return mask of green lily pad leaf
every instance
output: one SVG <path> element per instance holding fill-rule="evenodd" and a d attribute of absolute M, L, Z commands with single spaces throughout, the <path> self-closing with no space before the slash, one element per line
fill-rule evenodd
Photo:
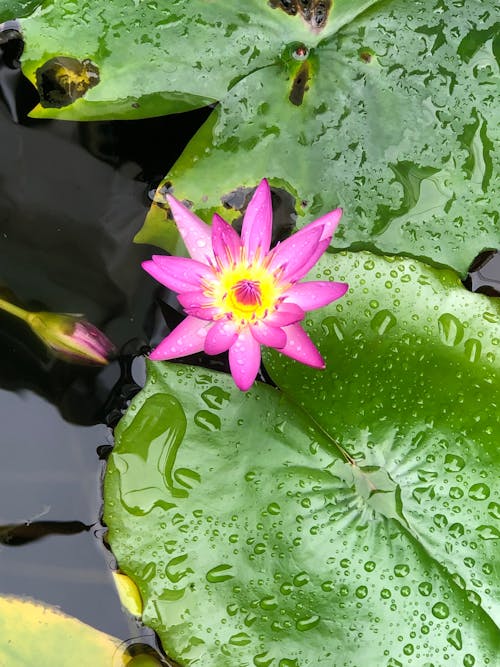
<path fill-rule="evenodd" d="M 406 0 L 377 3 L 341 27 L 333 36 L 310 48 L 309 56 L 300 60 L 294 50 L 278 64 L 252 72 L 234 86 L 192 140 L 157 191 L 156 202 L 136 240 L 156 244 L 175 253 L 176 232 L 168 218 L 164 195 L 167 186 L 178 199 L 190 201 L 195 211 L 207 220 L 214 211 L 233 219 L 241 214 L 240 209 L 227 210 L 231 194 L 242 188 L 254 188 L 263 176 L 295 196 L 299 227 L 340 205 L 345 212 L 334 240 L 335 247 L 395 254 L 402 253 L 436 264 L 452 267 L 463 275 L 476 255 L 486 248 L 498 248 L 500 241 L 496 196 L 499 185 L 499 115 L 494 92 L 498 86 L 498 54 L 493 42 L 497 31 L 493 3 L 459 3 L 444 1 L 425 0 L 410 14 Z"/>
<path fill-rule="evenodd" d="M 4 0 L 0 9 L 0 22 L 25 17 L 32 13 L 35 9 L 43 3 L 43 0 Z"/>
<path fill-rule="evenodd" d="M 36 117 L 53 117 L 78 120 L 117 118 L 140 118 L 177 112 L 209 104 L 222 98 L 235 82 L 249 73 L 279 61 L 288 42 L 318 43 L 326 26 L 332 31 L 376 1 L 370 0 L 343 1 L 330 12 L 323 12 L 322 25 L 315 28 L 302 17 L 289 15 L 264 0 L 249 0 L 244 6 L 219 0 L 208 2 L 204 0 L 153 0 L 139 3 L 134 0 L 110 0 L 105 3 L 89 3 L 77 8 L 72 0 L 46 0 L 43 9 L 21 22 L 26 48 L 22 60 L 23 72 L 37 86 L 42 102 L 31 114 Z"/>
<path fill-rule="evenodd" d="M 123 652 L 123 642 L 91 627 L 72 617 L 65 615 L 59 610 L 43 603 L 9 596 L 0 598 L 0 632 L 2 639 L 0 646 L 0 664 L 5 667 L 18 667 L 32 665 L 39 667 L 50 667 L 74 664 L 76 655 L 78 665 L 82 667 L 120 667 L 131 664 L 131 657 Z M 154 663 L 150 660 L 149 667 L 153 667 Z"/>
<path fill-rule="evenodd" d="M 453 272 L 435 270 L 409 259 L 386 259 L 363 253 L 327 256 L 312 274 L 352 283 L 348 296 L 306 319 L 305 326 L 327 360 L 327 371 L 310 370 L 276 353 L 266 354 L 267 366 L 281 390 L 257 383 L 247 394 L 237 390 L 228 375 L 167 363 L 148 363 L 148 380 L 116 429 L 116 444 L 106 471 L 104 519 L 109 528 L 109 540 L 122 571 L 137 583 L 144 605 L 142 620 L 158 632 L 167 653 L 182 665 L 277 667 L 379 665 L 493 664 L 500 648 L 500 585 L 497 568 L 500 477 L 498 451 L 500 388 L 500 307 L 493 300 L 466 292 Z"/>

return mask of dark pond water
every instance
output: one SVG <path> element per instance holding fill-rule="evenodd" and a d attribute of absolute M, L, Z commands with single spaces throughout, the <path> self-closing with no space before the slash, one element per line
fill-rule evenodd
<path fill-rule="evenodd" d="M 36 94 L 20 75 L 15 62 L 18 44 L 4 41 L 0 77 L 0 292 L 12 291 L 24 306 L 34 309 L 80 313 L 104 330 L 120 350 L 120 357 L 104 369 L 75 366 L 53 358 L 22 323 L 0 311 L 0 592 L 31 597 L 54 605 L 97 628 L 121 638 L 155 643 L 151 635 L 123 613 L 109 572 L 114 560 L 102 543 L 100 480 L 104 464 L 101 459 L 112 442 L 111 427 L 136 389 L 131 370 L 133 357 L 144 351 L 156 327 L 165 327 L 156 304 L 161 293 L 140 267 L 140 262 L 151 255 L 152 247 L 133 245 L 132 238 L 142 225 L 150 203 L 149 196 L 210 110 L 203 110 L 182 116 L 127 123 L 79 123 L 31 120 L 25 116 L 36 100 Z M 142 382 L 143 370 L 140 356 L 133 365 L 134 380 Z M 170 319 L 180 317 L 174 311 L 166 311 Z"/>
<path fill-rule="evenodd" d="M 120 357 L 103 370 L 76 366 L 53 359 L 23 324 L 0 311 L 0 592 L 27 596 L 58 606 L 67 613 L 119 638 L 155 644 L 154 636 L 123 613 L 109 572 L 114 560 L 102 542 L 100 481 L 107 449 L 112 445 L 112 426 L 144 377 L 141 356 L 152 337 L 157 343 L 167 320 L 173 326 L 181 316 L 167 307 L 158 308 L 162 292 L 140 268 L 140 262 L 151 255 L 152 247 L 134 245 L 132 239 L 143 223 L 152 191 L 209 113 L 207 109 L 177 116 L 133 122 L 78 123 L 30 120 L 26 114 L 36 101 L 36 94 L 15 67 L 19 44 L 12 33 L 9 40 L 0 38 L 0 146 L 0 290 L 10 289 L 25 306 L 59 312 L 84 313 L 89 320 L 101 327 L 120 349 Z M 486 253 L 480 257 L 466 283 L 470 288 L 492 294 L 500 294 L 500 254 Z M 214 360 L 215 367 L 222 367 L 222 361 Z"/>

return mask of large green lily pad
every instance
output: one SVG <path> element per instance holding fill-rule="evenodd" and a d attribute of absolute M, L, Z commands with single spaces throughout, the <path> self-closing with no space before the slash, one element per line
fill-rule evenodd
<path fill-rule="evenodd" d="M 271 352 L 265 363 L 281 389 L 258 384 L 248 393 L 238 392 L 229 376 L 174 364 L 148 364 L 147 386 L 134 400 L 118 428 L 105 479 L 105 520 L 109 527 L 109 539 L 122 570 L 138 583 L 144 602 L 143 620 L 159 633 L 166 651 L 182 665 L 281 667 L 378 665 L 384 667 L 494 664 L 499 650 L 500 592 L 498 567 L 499 503 L 500 308 L 493 300 L 466 292 L 454 273 L 435 270 L 411 260 L 382 258 L 362 253 L 328 256 L 313 273 L 352 283 L 345 299 L 308 318 L 305 325 L 327 360 L 327 371 L 312 371 Z"/>
<path fill-rule="evenodd" d="M 23 71 L 38 87 L 42 95 L 41 103 L 32 114 L 37 117 L 52 117 L 80 120 L 111 118 L 133 118 L 167 114 L 201 106 L 221 99 L 237 79 L 278 60 L 288 39 L 303 41 L 306 37 L 317 43 L 319 35 L 312 32 L 302 20 L 270 7 L 266 0 L 249 0 L 244 6 L 219 0 L 208 2 L 204 0 L 153 0 L 146 2 L 131 0 L 110 0 L 104 3 L 89 2 L 76 5 L 72 0 L 45 0 L 42 11 L 38 11 L 21 23 L 26 45 L 23 61 Z M 55 94 L 45 94 L 40 77 L 45 67 L 57 58 L 72 58 L 79 62 L 90 61 L 98 72 L 99 81 L 93 87 L 78 91 L 76 76 L 63 67 L 58 78 L 60 86 L 66 86 L 65 74 L 69 85 L 68 96 L 59 104 L 57 99 L 58 85 L 45 86 Z M 334 25 L 356 13 L 342 2 L 339 9 L 340 17 Z M 359 12 L 375 0 L 359 0 L 350 4 Z"/>
<path fill-rule="evenodd" d="M 498 59 L 495 0 L 465 3 L 448 0 L 419 0 L 409 13 L 407 0 L 337 0 L 320 28 L 313 29 L 314 21 L 286 14 L 279 1 L 251 0 L 243 6 L 221 0 L 136 1 L 122 0 L 75 5 L 74 0 L 46 0 L 43 7 L 21 23 L 26 44 L 22 70 L 38 87 L 43 99 L 32 115 L 74 119 L 131 118 L 172 113 L 218 101 L 220 105 L 192 141 L 158 190 L 156 202 L 137 240 L 176 251 L 178 236 L 164 205 L 165 188 L 172 188 L 178 198 L 190 200 L 198 213 L 222 212 L 224 200 L 234 207 L 231 216 L 238 217 L 241 198 L 229 196 L 240 188 L 253 188 L 264 175 L 289 191 L 296 201 L 300 225 L 341 204 L 346 212 L 335 241 L 337 247 L 406 254 L 453 268 L 464 274 L 474 257 L 485 248 L 498 247 L 500 234 L 495 193 L 498 189 Z M 330 3 L 311 2 L 313 8 Z"/>
<path fill-rule="evenodd" d="M 376 4 L 311 49 L 308 60 L 294 61 L 292 49 L 280 64 L 251 72 L 232 88 L 165 178 L 138 241 L 157 244 L 174 253 L 178 250 L 166 230 L 171 225 L 164 202 L 165 187 L 179 198 L 191 201 L 195 210 L 208 220 L 214 211 L 235 218 L 241 210 L 226 211 L 223 202 L 239 201 L 230 194 L 241 188 L 253 188 L 264 175 L 276 186 L 283 187 L 295 197 L 299 226 L 340 205 L 346 211 L 334 241 L 335 248 L 362 248 L 389 253 L 403 253 L 434 263 L 451 266 L 464 275 L 473 258 L 485 248 L 500 246 L 500 234 L 497 209 L 498 176 L 499 116 L 495 92 L 498 87 L 498 53 L 493 44 L 496 33 L 493 3 L 418 2 L 410 13 L 407 0 L 397 0 Z"/>

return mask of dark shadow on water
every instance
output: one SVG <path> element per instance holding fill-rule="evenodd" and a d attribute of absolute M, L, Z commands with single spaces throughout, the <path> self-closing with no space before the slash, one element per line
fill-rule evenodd
<path fill-rule="evenodd" d="M 133 237 L 141 227 L 150 204 L 149 194 L 168 170 L 194 132 L 211 112 L 208 108 L 177 116 L 140 121 L 76 123 L 29 119 L 27 114 L 37 101 L 36 91 L 17 68 L 21 45 L 18 33 L 0 34 L 0 290 L 10 289 L 25 308 L 84 314 L 87 319 L 101 328 L 120 350 L 120 357 L 104 368 L 76 366 L 54 358 L 23 323 L 0 311 L 0 407 L 2 463 L 0 467 L 0 593 L 25 596 L 49 603 L 99 629 L 131 642 L 130 652 L 147 643 L 152 651 L 157 645 L 155 635 L 122 611 L 110 572 L 116 563 L 102 543 L 105 528 L 100 524 L 102 463 L 96 450 L 102 454 L 112 446 L 112 428 L 138 388 L 132 371 L 134 359 L 147 351 L 156 307 L 155 284 L 140 268 L 141 261 L 151 256 L 152 247 L 134 245 Z"/>

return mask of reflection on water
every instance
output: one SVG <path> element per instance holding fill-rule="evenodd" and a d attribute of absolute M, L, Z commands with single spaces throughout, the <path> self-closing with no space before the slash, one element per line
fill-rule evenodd
<path fill-rule="evenodd" d="M 1 543 L 0 548 L 0 592 L 25 595 L 54 605 L 90 624 L 117 636 L 128 637 L 131 630 L 120 610 L 118 599 L 105 564 L 105 557 L 94 534 L 99 531 L 99 478 L 95 449 L 96 443 L 109 442 L 110 434 L 105 426 L 80 427 L 64 421 L 54 406 L 32 392 L 17 393 L 2 391 L 0 395 L 0 418 L 2 422 L 2 464 L 0 468 Z M 77 530 L 74 535 L 51 534 L 21 546 L 19 540 L 5 540 L 5 523 L 26 524 L 25 535 L 33 534 L 37 526 L 73 521 L 73 527 L 89 526 L 90 530 Z"/>

